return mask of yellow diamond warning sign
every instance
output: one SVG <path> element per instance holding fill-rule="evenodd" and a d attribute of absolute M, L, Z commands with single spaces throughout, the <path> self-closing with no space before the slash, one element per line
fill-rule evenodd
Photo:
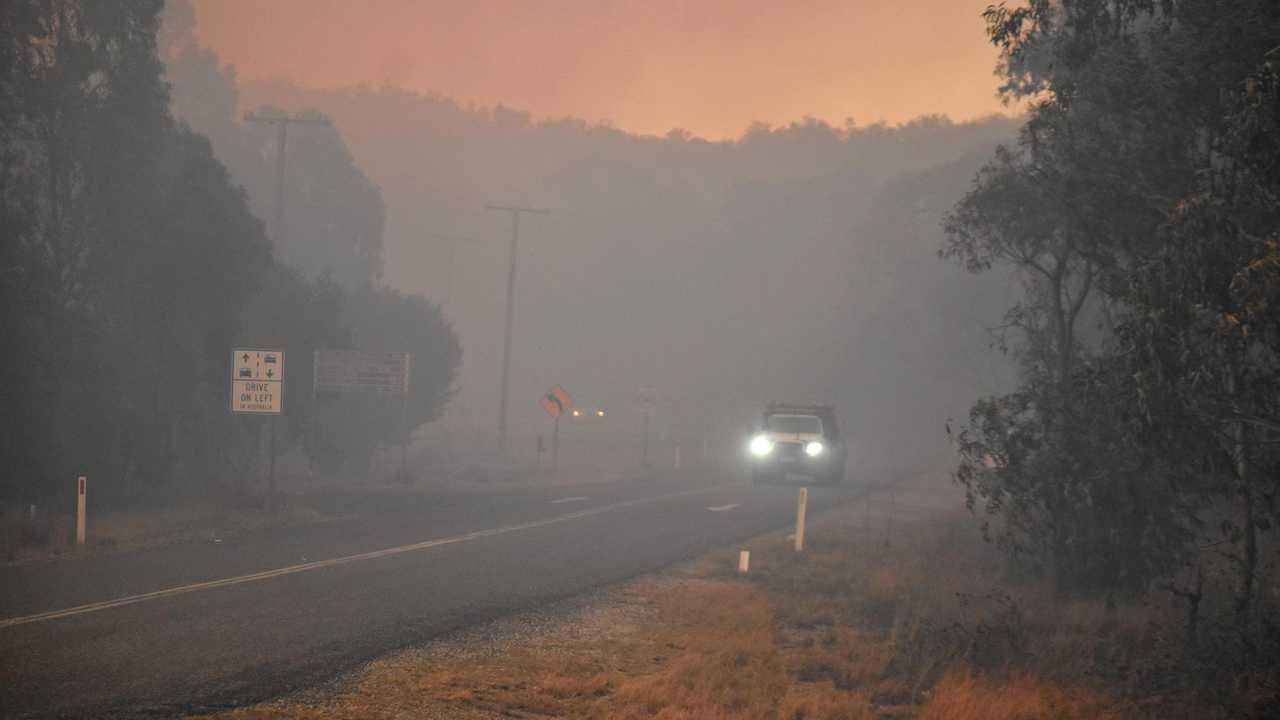
<path fill-rule="evenodd" d="M 572 407 L 572 398 L 566 390 L 559 385 L 555 385 L 540 399 L 540 403 L 546 412 L 553 418 L 557 418 L 563 413 L 569 411 Z"/>

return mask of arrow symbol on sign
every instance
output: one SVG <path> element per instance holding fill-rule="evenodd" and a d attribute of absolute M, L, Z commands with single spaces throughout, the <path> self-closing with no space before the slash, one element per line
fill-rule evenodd
<path fill-rule="evenodd" d="M 242 361 L 246 363 L 249 361 L 250 356 L 246 353 L 247 354 L 242 355 Z"/>
<path fill-rule="evenodd" d="M 268 369 L 267 373 L 266 373 L 268 378 L 273 377 L 274 373 L 273 369 Z"/>

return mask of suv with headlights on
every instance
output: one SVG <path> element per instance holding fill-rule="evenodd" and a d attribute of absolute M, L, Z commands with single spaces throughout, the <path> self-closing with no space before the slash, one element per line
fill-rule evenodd
<path fill-rule="evenodd" d="M 751 437 L 747 447 L 753 483 L 757 485 L 769 482 L 787 482 L 796 483 L 816 481 L 831 484 L 842 482 L 845 476 L 846 448 L 832 407 L 820 405 L 795 405 L 770 403 L 763 414 L 761 422 Z"/>

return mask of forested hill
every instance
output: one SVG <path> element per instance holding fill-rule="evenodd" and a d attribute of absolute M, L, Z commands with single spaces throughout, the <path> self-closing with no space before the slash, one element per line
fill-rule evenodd
<path fill-rule="evenodd" d="M 1013 119 L 957 124 L 937 115 L 897 127 L 852 124 L 837 128 L 811 119 L 776 128 L 754 125 L 733 141 L 709 142 L 676 129 L 664 137 L 641 136 L 575 119 L 540 120 L 510 108 L 465 108 L 445 98 L 411 94 L 392 88 L 309 89 L 276 83 L 241 89 L 243 104 L 319 109 L 335 121 L 358 165 L 381 190 L 387 209 L 385 249 L 388 283 L 444 299 L 467 347 L 460 402 L 484 418 L 497 404 L 494 383 L 499 360 L 508 230 L 507 217 L 484 211 L 486 202 L 549 207 L 551 216 L 526 219 L 520 259 L 513 387 L 524 398 L 553 382 L 567 383 L 592 402 L 626 408 L 637 384 L 659 386 L 675 433 L 720 435 L 764 398 L 785 396 L 828 400 L 843 405 L 876 452 L 915 455 L 921 444 L 936 453 L 946 449 L 941 419 L 961 412 L 978 393 L 974 380 L 995 388 L 1001 362 L 984 329 L 998 322 L 1002 292 L 935 262 L 942 214 L 960 196 L 992 147 L 1015 136 Z M 541 411 L 532 402 L 514 404 L 515 421 L 536 429 Z M 177 85 L 179 99 L 219 95 Z M 888 413 L 863 413 L 871 406 L 895 408 Z M 451 249 L 447 237 L 467 237 Z"/>

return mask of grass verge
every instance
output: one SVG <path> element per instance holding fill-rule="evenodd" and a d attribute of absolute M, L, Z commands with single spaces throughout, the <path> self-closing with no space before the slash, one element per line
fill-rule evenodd
<path fill-rule="evenodd" d="M 0 563 L 34 561 L 120 550 L 130 550 L 195 540 L 218 541 L 243 533 L 271 527 L 307 525 L 335 519 L 301 502 L 288 504 L 274 514 L 255 508 L 240 508 L 213 501 L 192 501 L 177 505 L 147 510 L 114 511 L 90 514 L 86 545 L 82 547 L 75 546 L 75 517 L 69 514 L 44 512 L 30 513 L 13 510 L 0 516 Z"/>

